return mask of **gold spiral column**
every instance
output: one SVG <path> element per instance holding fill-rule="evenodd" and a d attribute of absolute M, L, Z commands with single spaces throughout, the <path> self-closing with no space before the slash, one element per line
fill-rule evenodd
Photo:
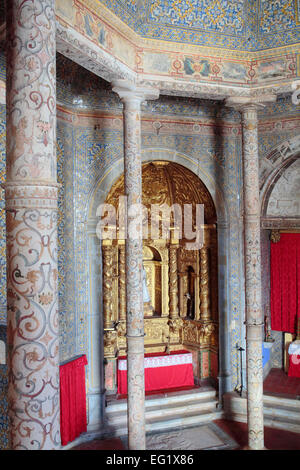
<path fill-rule="evenodd" d="M 168 323 L 169 329 L 169 343 L 178 343 L 180 339 L 180 329 L 182 325 L 182 321 L 179 316 L 179 310 L 178 287 L 178 274 L 177 251 L 179 246 L 178 241 L 171 236 L 171 239 L 169 247 L 169 319 Z"/>
<path fill-rule="evenodd" d="M 113 251 L 112 244 L 110 240 L 103 240 L 102 250 L 103 256 L 103 297 L 104 319 L 104 330 L 113 328 L 113 292 L 112 288 L 113 272 Z"/>
<path fill-rule="evenodd" d="M 210 260 L 209 253 L 209 248 L 202 248 L 200 251 L 200 320 L 206 322 L 211 320 L 210 299 L 210 279 L 209 258 Z"/>
<path fill-rule="evenodd" d="M 169 315 L 171 319 L 178 318 L 179 314 L 178 301 L 178 280 L 177 257 L 177 252 L 178 246 L 176 242 L 175 243 L 171 242 L 169 248 Z"/>
<path fill-rule="evenodd" d="M 122 322 L 126 321 L 126 282 L 125 259 L 125 244 L 121 244 L 120 246 L 119 244 L 119 265 L 118 263 L 119 271 L 119 321 Z"/>

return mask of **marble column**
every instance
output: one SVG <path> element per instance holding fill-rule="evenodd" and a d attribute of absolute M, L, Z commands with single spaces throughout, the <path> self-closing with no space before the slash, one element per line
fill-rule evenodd
<path fill-rule="evenodd" d="M 124 136 L 124 163 L 125 197 L 127 198 L 126 237 L 125 247 L 126 291 L 127 327 L 127 372 L 128 394 L 128 445 L 130 450 L 145 450 L 145 395 L 144 372 L 144 329 L 142 264 L 143 260 L 142 217 L 142 174 L 141 151 L 141 103 L 148 99 L 158 99 L 158 90 L 132 84 L 126 80 L 118 80 L 113 83 L 113 91 L 118 94 L 123 104 Z"/>
<path fill-rule="evenodd" d="M 236 99 L 232 98 L 227 101 L 227 105 L 233 105 L 241 112 L 242 120 L 243 152 L 243 185 L 244 207 L 244 235 L 245 269 L 246 343 L 247 396 L 248 444 L 248 448 L 254 450 L 264 450 L 263 390 L 262 342 L 263 338 L 263 318 L 261 300 L 261 258 L 260 235 L 260 210 L 259 177 L 258 134 L 258 124 L 257 109 L 266 103 L 276 101 L 276 96 L 270 95 L 254 101 L 246 98 Z"/>
<path fill-rule="evenodd" d="M 54 0 L 12 0 L 7 3 L 7 132 L 6 143 L 7 173 L 5 185 L 7 245 L 7 326 L 9 386 L 8 393 L 8 402 L 10 422 L 10 448 L 16 450 L 54 450 L 60 448 L 59 375 L 58 317 L 57 222 L 57 202 L 58 190 L 56 171 L 56 57 Z"/>

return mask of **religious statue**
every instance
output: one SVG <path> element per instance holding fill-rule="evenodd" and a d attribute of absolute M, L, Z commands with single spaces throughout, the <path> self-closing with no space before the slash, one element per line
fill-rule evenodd
<path fill-rule="evenodd" d="M 193 320 L 195 315 L 194 308 L 194 300 L 193 296 L 189 293 L 186 293 L 185 296 L 187 300 L 187 318 Z"/>
<path fill-rule="evenodd" d="M 143 294 L 144 312 L 144 316 L 152 316 L 154 313 L 154 309 L 151 304 L 151 300 L 148 289 L 147 284 L 147 275 L 144 267 L 144 265 L 142 269 L 143 277 Z"/>

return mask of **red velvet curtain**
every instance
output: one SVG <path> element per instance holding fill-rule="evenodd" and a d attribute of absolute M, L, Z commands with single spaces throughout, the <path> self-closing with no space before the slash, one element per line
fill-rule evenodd
<path fill-rule="evenodd" d="M 60 421 L 61 441 L 62 445 L 66 445 L 67 443 L 72 441 L 82 433 L 87 431 L 86 402 L 85 371 L 85 366 L 87 363 L 87 357 L 84 355 L 76 359 L 60 366 Z"/>
<path fill-rule="evenodd" d="M 276 331 L 282 331 L 292 333 L 297 333 L 297 319 L 300 314 L 300 234 L 285 233 L 281 233 L 280 241 L 276 243 L 271 242 L 271 328 Z"/>

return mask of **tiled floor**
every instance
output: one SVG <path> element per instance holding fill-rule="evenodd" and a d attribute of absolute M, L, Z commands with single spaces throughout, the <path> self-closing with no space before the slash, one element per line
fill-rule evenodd
<path fill-rule="evenodd" d="M 264 393 L 284 396 L 286 398 L 293 398 L 300 397 L 300 378 L 296 378 L 290 377 L 281 369 L 272 369 L 264 382 Z"/>

